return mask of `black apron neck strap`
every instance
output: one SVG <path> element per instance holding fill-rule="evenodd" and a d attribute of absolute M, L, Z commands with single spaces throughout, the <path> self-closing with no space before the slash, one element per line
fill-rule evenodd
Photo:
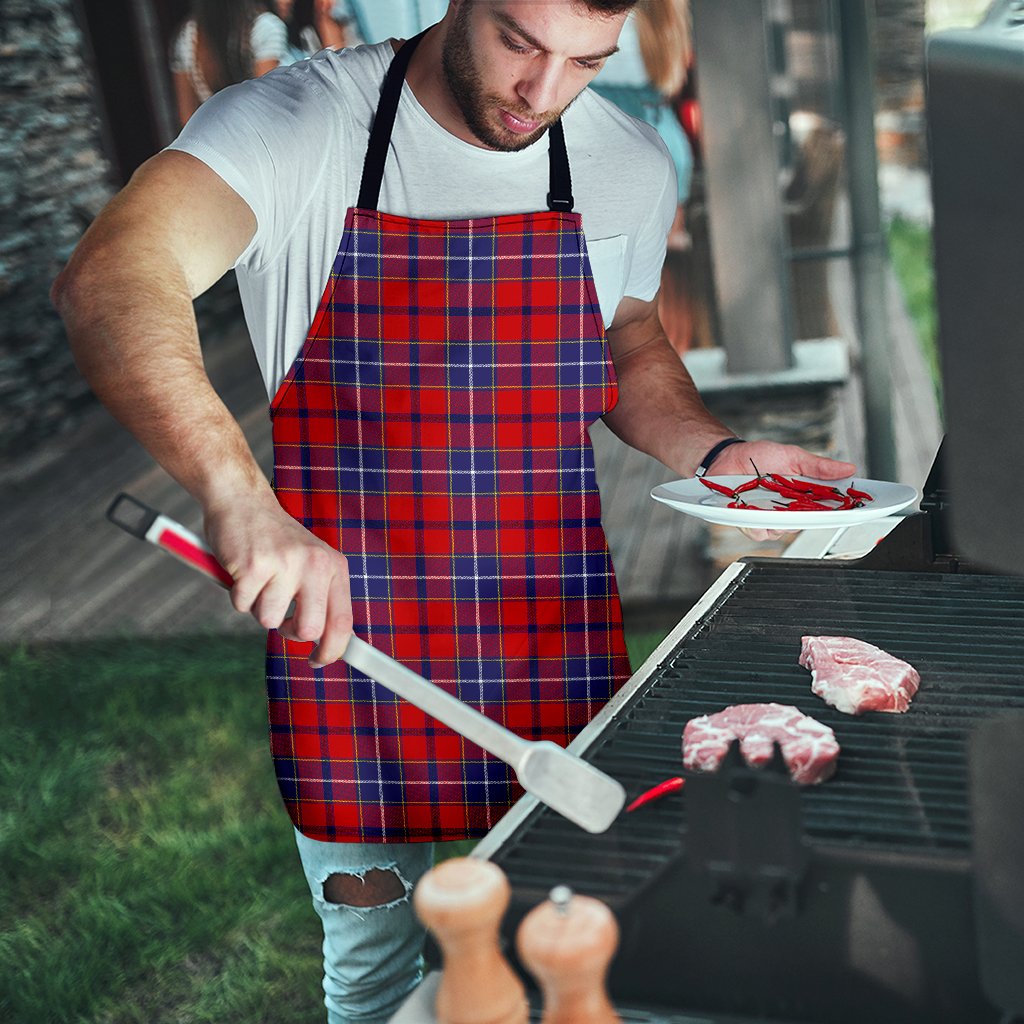
<path fill-rule="evenodd" d="M 571 181 L 570 170 L 562 123 L 560 119 L 552 123 L 548 131 L 549 139 L 549 191 L 547 197 L 548 209 L 557 212 L 569 212 L 573 210 L 574 200 L 571 189 Z"/>
<path fill-rule="evenodd" d="M 408 65 L 417 46 L 428 30 L 424 31 L 404 43 L 393 58 L 385 77 L 365 156 L 357 207 L 366 210 L 377 210 L 387 154 Z M 548 209 L 557 212 L 572 212 L 574 201 L 571 190 L 571 178 L 562 124 L 559 119 L 549 127 L 549 191 L 547 197 Z"/>
<path fill-rule="evenodd" d="M 357 206 L 361 209 L 377 209 L 387 154 L 407 68 L 414 51 L 428 30 L 424 31 L 406 41 L 394 56 L 384 79 L 380 99 L 375 115 L 366 152 Z"/>

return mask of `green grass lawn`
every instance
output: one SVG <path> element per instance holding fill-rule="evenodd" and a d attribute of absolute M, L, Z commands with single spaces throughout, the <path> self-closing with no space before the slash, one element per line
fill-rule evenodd
<path fill-rule="evenodd" d="M 129 641 L 0 650 L 0 687 L 5 702 L 0 727 L 0 1019 L 7 1024 L 143 1024 L 213 1024 L 308 1024 L 321 1020 L 319 928 L 299 866 L 290 824 L 280 800 L 267 747 L 262 645 L 259 640 L 208 638 L 189 641 Z M 662 637 L 631 638 L 631 658 L 637 667 Z"/>

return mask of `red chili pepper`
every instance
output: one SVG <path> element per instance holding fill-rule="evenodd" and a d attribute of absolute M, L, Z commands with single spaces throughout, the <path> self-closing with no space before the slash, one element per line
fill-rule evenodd
<path fill-rule="evenodd" d="M 768 478 L 761 478 L 760 485 L 764 489 L 787 496 L 795 497 L 803 493 L 787 486 L 776 480 L 770 477 Z"/>
<path fill-rule="evenodd" d="M 786 488 L 806 493 L 811 493 L 813 486 L 803 481 L 799 481 L 788 478 L 780 474 L 772 473 L 769 475 L 771 479 L 780 485 Z"/>
<path fill-rule="evenodd" d="M 834 511 L 831 507 L 815 500 L 804 497 L 792 501 L 783 507 L 787 510 L 798 511 Z"/>
<path fill-rule="evenodd" d="M 849 487 L 846 492 L 849 497 L 863 501 L 872 501 L 873 497 L 868 493 Z"/>
<path fill-rule="evenodd" d="M 708 479 L 705 477 L 700 477 L 700 482 L 710 489 L 734 499 L 736 498 L 736 493 L 731 489 Z"/>
<path fill-rule="evenodd" d="M 737 495 L 760 487 L 761 482 L 759 478 L 753 478 L 735 487 L 735 492 Z"/>
<path fill-rule="evenodd" d="M 765 488 L 774 492 L 783 497 L 796 500 L 805 500 L 809 501 L 816 500 L 813 496 L 806 492 L 785 486 L 772 480 L 761 483 Z"/>
<path fill-rule="evenodd" d="M 837 497 L 842 496 L 843 492 L 835 486 L 822 484 L 811 481 L 798 481 L 808 488 L 808 492 L 813 497 Z"/>
<path fill-rule="evenodd" d="M 839 498 L 843 496 L 843 492 L 837 487 L 797 478 L 788 478 L 775 473 L 770 475 L 785 486 L 808 495 L 813 498 Z"/>
<path fill-rule="evenodd" d="M 686 781 L 680 777 L 674 777 L 666 780 L 646 791 L 639 796 L 627 806 L 626 811 L 628 813 L 647 803 L 658 799 L 670 793 L 681 789 Z"/>

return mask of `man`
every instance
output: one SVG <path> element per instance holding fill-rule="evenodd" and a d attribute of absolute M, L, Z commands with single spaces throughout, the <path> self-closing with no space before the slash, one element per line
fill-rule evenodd
<path fill-rule="evenodd" d="M 420 940 L 407 895 L 432 858 L 432 841 L 480 836 L 519 795 L 510 770 L 338 663 L 353 627 L 369 641 L 527 738 L 569 742 L 628 675 L 618 598 L 603 533 L 587 426 L 600 415 L 627 442 L 654 455 L 683 477 L 714 464 L 715 473 L 748 472 L 751 456 L 763 469 L 836 479 L 854 468 L 771 442 L 742 443 L 708 413 L 657 321 L 657 287 L 676 196 L 674 167 L 654 132 L 584 89 L 615 46 L 631 0 L 451 0 L 443 21 L 416 39 L 324 55 L 227 91 L 202 107 L 175 145 L 146 164 L 92 225 L 53 291 L 80 366 L 99 396 L 203 507 L 206 537 L 234 579 L 232 602 L 267 627 L 271 741 L 278 777 L 325 937 L 325 992 L 331 1024 L 385 1020 L 415 983 Z M 275 446 L 274 491 L 205 376 L 190 300 L 235 266 L 248 323 L 270 394 Z"/>

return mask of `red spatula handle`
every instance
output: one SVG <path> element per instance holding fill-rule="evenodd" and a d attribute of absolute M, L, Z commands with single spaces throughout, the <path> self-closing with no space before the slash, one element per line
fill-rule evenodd
<path fill-rule="evenodd" d="M 122 493 L 116 498 L 107 511 L 107 518 L 116 525 L 135 536 L 159 547 L 192 567 L 197 569 L 224 587 L 230 589 L 233 585 L 233 578 L 219 563 L 211 550 L 203 540 L 180 524 L 151 508 L 132 496 Z"/>

